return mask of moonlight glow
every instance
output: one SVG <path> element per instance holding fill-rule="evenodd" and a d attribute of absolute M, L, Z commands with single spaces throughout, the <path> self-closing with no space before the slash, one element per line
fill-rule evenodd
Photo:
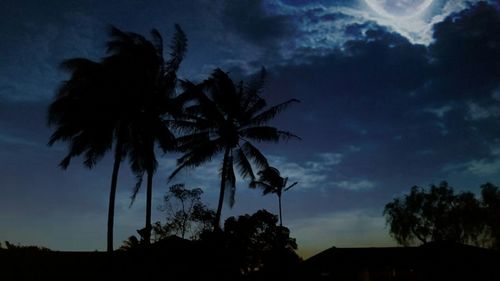
<path fill-rule="evenodd" d="M 384 17 L 391 19 L 397 19 L 397 20 L 414 18 L 419 16 L 432 4 L 433 0 L 365 0 L 368 6 L 377 13 Z"/>

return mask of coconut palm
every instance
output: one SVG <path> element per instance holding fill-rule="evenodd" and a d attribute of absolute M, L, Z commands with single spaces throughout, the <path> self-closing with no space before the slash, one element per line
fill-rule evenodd
<path fill-rule="evenodd" d="M 66 141 L 69 145 L 69 152 L 59 165 L 64 169 L 68 167 L 72 158 L 83 154 L 85 167 L 91 168 L 114 146 L 114 160 L 109 198 L 107 244 L 107 251 L 113 251 L 113 234 L 115 198 L 119 168 L 122 160 L 129 155 L 133 171 L 141 178 L 144 171 L 151 171 L 152 164 L 151 147 L 154 143 L 151 139 L 158 140 L 162 148 L 171 147 L 173 136 L 159 119 L 150 117 L 160 112 L 152 110 L 152 104 L 164 106 L 161 112 L 173 111 L 174 103 L 162 102 L 171 96 L 176 81 L 175 72 L 185 52 L 185 36 L 177 25 L 174 39 L 179 38 L 179 44 L 174 44 L 170 61 L 163 63 L 161 37 L 156 29 L 152 31 L 154 43 L 135 33 L 127 33 L 115 28 L 111 28 L 111 38 L 107 45 L 109 55 L 98 62 L 82 58 L 68 59 L 61 65 L 72 74 L 69 80 L 64 82 L 57 92 L 55 99 L 49 107 L 48 118 L 49 125 L 56 126 L 55 131 L 50 138 L 49 146 L 58 141 Z"/>
<path fill-rule="evenodd" d="M 118 50 L 117 54 L 128 60 L 131 54 L 137 64 L 133 66 L 138 84 L 137 90 L 141 97 L 137 99 L 139 111 L 131 121 L 129 128 L 130 136 L 127 149 L 131 167 L 138 179 L 132 195 L 131 205 L 132 204 L 140 188 L 144 174 L 147 176 L 146 219 L 143 238 L 146 244 L 149 244 L 151 235 L 152 185 L 153 179 L 158 163 L 155 152 L 156 143 L 162 152 L 175 151 L 175 138 L 168 125 L 173 119 L 181 114 L 183 105 L 186 100 L 186 95 L 176 95 L 177 77 L 176 73 L 185 54 L 187 45 L 187 39 L 180 27 L 176 24 L 171 46 L 170 58 L 166 61 L 163 56 L 163 41 L 161 35 L 154 29 L 152 33 L 152 42 L 135 33 L 125 33 L 117 31 L 113 45 Z"/>
<path fill-rule="evenodd" d="M 190 118 L 187 123 L 191 122 L 191 133 L 178 139 L 178 148 L 185 153 L 182 157 L 178 159 L 177 167 L 171 175 L 170 180 L 180 171 L 187 167 L 197 167 L 210 160 L 220 153 L 223 154 L 220 172 L 220 187 L 219 198 L 216 215 L 214 222 L 214 230 L 219 228 L 224 196 L 229 200 L 230 208 L 234 205 L 236 182 L 234 166 L 238 167 L 241 178 L 255 180 L 251 162 L 259 168 L 264 168 L 268 166 L 266 157 L 251 142 L 276 142 L 298 137 L 291 133 L 266 125 L 271 120 L 279 113 L 293 103 L 298 102 L 295 98 L 266 109 L 268 103 L 259 95 L 264 83 L 265 69 L 261 70 L 261 75 L 248 83 L 235 84 L 225 71 L 216 69 L 206 81 L 196 85 L 188 81 L 184 82 L 184 88 L 198 97 L 198 103 L 186 108 L 186 113 Z"/>
<path fill-rule="evenodd" d="M 124 151 L 124 123 L 120 122 L 125 101 L 120 99 L 113 91 L 109 91 L 112 79 L 107 68 L 102 63 L 80 58 L 63 61 L 62 66 L 72 74 L 71 78 L 60 87 L 55 99 L 49 107 L 48 118 L 49 125 L 57 127 L 49 140 L 49 145 L 53 145 L 57 141 L 65 141 L 69 143 L 69 151 L 60 163 L 61 168 L 66 169 L 69 165 L 72 158 L 80 155 L 84 155 L 84 165 L 89 168 L 93 168 L 96 163 L 109 151 L 114 143 L 114 160 L 109 201 L 107 241 L 107 250 L 112 251 L 113 239 L 114 205 L 118 174 Z"/>
<path fill-rule="evenodd" d="M 264 195 L 274 193 L 278 196 L 279 214 L 280 225 L 282 228 L 282 193 L 288 190 L 297 184 L 299 182 L 295 182 L 287 186 L 288 177 L 284 178 L 281 175 L 279 170 L 270 166 L 258 172 L 259 178 L 258 180 L 255 180 L 250 183 L 250 187 L 254 188 L 258 187 L 262 189 Z"/>

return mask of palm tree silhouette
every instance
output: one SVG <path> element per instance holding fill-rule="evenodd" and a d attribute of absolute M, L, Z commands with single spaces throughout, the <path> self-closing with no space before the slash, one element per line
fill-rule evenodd
<path fill-rule="evenodd" d="M 255 179 L 250 160 L 259 168 L 264 168 L 268 166 L 267 158 L 250 142 L 277 142 L 282 139 L 299 138 L 293 134 L 267 125 L 266 124 L 280 112 L 293 103 L 298 102 L 295 98 L 266 109 L 267 103 L 259 94 L 263 87 L 265 78 L 265 68 L 261 71 L 260 76 L 245 84 L 241 82 L 236 86 L 228 74 L 220 69 L 215 69 L 210 78 L 201 83 L 196 85 L 188 81 L 184 81 L 184 88 L 189 92 L 198 97 L 198 103 L 186 108 L 186 114 L 190 116 L 191 133 L 178 138 L 178 149 L 186 153 L 178 160 L 177 167 L 171 175 L 170 180 L 181 170 L 187 167 L 197 167 L 210 160 L 218 154 L 223 152 L 222 164 L 220 170 L 220 189 L 219 198 L 214 225 L 214 230 L 219 229 L 224 196 L 228 198 L 230 207 L 234 206 L 234 199 L 236 184 L 235 172 L 233 166 L 237 167 L 242 178 Z"/>
<path fill-rule="evenodd" d="M 55 99 L 49 107 L 48 118 L 49 125 L 57 126 L 49 140 L 49 145 L 53 145 L 57 141 L 65 141 L 69 143 L 69 151 L 59 164 L 61 168 L 66 169 L 69 165 L 72 158 L 83 154 L 85 167 L 92 168 L 112 146 L 115 139 L 114 154 L 114 161 L 111 182 L 108 216 L 107 247 L 108 252 L 113 250 L 113 237 L 114 205 L 118 173 L 124 152 L 124 125 L 121 119 L 124 101 L 108 91 L 112 78 L 104 64 L 81 58 L 63 61 L 62 66 L 72 74 L 71 78 L 60 87 Z"/>
<path fill-rule="evenodd" d="M 250 187 L 254 188 L 258 187 L 263 190 L 263 195 L 266 195 L 270 193 L 274 193 L 278 196 L 279 213 L 280 227 L 283 227 L 282 220 L 282 193 L 288 190 L 299 183 L 295 182 L 287 186 L 288 177 L 284 178 L 280 175 L 280 170 L 270 166 L 258 172 L 259 178 L 258 180 L 255 180 L 250 183 Z"/>
<path fill-rule="evenodd" d="M 132 169 L 139 179 L 135 189 L 137 190 L 144 172 L 148 172 L 148 185 L 156 164 L 154 156 L 154 144 L 157 139 L 162 149 L 170 148 L 174 142 L 173 136 L 158 115 L 164 112 L 174 112 L 180 101 L 170 103 L 166 102 L 174 91 L 176 79 L 175 72 L 185 52 L 185 37 L 180 27 L 176 26 L 174 38 L 180 44 L 174 44 L 170 62 L 163 63 L 161 37 L 155 29 L 152 33 L 154 42 L 150 42 L 140 35 L 122 31 L 114 27 L 111 28 L 111 38 L 107 44 L 108 56 L 97 62 L 82 58 L 69 59 L 62 63 L 62 67 L 73 74 L 70 79 L 64 82 L 57 92 L 55 99 L 49 107 L 48 123 L 56 128 L 49 141 L 49 145 L 53 145 L 56 141 L 65 141 L 69 143 L 69 152 L 59 164 L 64 170 L 68 167 L 72 158 L 83 154 L 85 167 L 91 168 L 114 146 L 114 160 L 109 199 L 107 241 L 107 251 L 113 251 L 114 208 L 118 174 L 121 162 L 125 157 L 129 156 Z M 148 196 L 152 192 L 148 188 Z"/>
<path fill-rule="evenodd" d="M 152 200 L 152 182 L 158 163 L 155 153 L 156 143 L 163 153 L 176 150 L 175 136 L 170 130 L 170 126 L 175 122 L 175 118 L 181 115 L 183 110 L 183 105 L 188 99 L 186 94 L 176 95 L 177 81 L 177 71 L 187 50 L 187 39 L 180 26 L 175 25 L 175 32 L 170 46 L 171 50 L 169 60 L 165 60 L 163 56 L 163 41 L 159 32 L 155 30 L 151 31 L 153 43 L 136 33 L 118 33 L 114 45 L 118 47 L 125 60 L 131 52 L 139 63 L 134 70 L 142 73 L 145 79 L 140 82 L 139 90 L 143 89 L 139 101 L 140 110 L 130 124 L 130 138 L 128 150 L 131 167 L 137 178 L 137 182 L 131 197 L 131 206 L 141 186 L 144 174 L 147 176 L 146 217 L 143 240 L 149 245 L 152 228 L 151 220 Z M 138 78 L 142 75 L 137 73 Z"/>

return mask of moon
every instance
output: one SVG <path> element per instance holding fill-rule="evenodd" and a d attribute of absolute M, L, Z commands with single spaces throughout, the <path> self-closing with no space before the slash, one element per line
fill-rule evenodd
<path fill-rule="evenodd" d="M 420 15 L 432 4 L 433 0 L 365 0 L 366 4 L 373 10 L 380 15 L 387 18 L 394 19 L 407 19 L 417 17 Z"/>

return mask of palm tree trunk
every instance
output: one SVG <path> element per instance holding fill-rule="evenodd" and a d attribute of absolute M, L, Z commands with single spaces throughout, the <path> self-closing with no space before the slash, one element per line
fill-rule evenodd
<path fill-rule="evenodd" d="M 281 195 L 278 195 L 279 207 L 279 213 L 280 227 L 284 226 L 282 224 L 282 206 L 281 199 Z"/>
<path fill-rule="evenodd" d="M 225 191 L 226 181 L 226 167 L 230 151 L 231 148 L 228 145 L 225 150 L 222 166 L 221 178 L 220 189 L 218 205 L 214 222 L 214 232 L 221 229 L 220 224 L 221 214 L 222 210 Z"/>
<path fill-rule="evenodd" d="M 110 192 L 109 199 L 108 219 L 107 232 L 107 252 L 113 252 L 113 237 L 114 219 L 115 199 L 117 183 L 118 173 L 122 158 L 122 154 L 123 146 L 121 138 L 119 137 L 116 144 L 114 162 L 112 175 Z"/>
<path fill-rule="evenodd" d="M 145 233 L 144 240 L 145 244 L 148 245 L 150 244 L 150 240 L 152 227 L 151 222 L 152 199 L 152 190 L 153 174 L 154 172 L 148 169 L 147 174 L 147 188 L 146 209 L 146 223 L 145 227 L 146 231 Z"/>

